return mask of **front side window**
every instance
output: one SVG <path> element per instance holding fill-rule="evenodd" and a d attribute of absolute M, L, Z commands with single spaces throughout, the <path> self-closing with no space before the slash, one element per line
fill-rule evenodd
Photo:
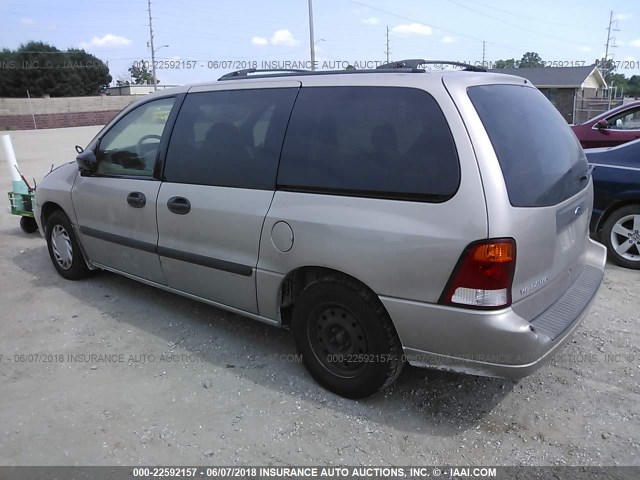
<path fill-rule="evenodd" d="M 278 176 L 278 183 L 282 188 L 315 192 L 438 202 L 448 200 L 457 190 L 460 179 L 459 163 L 454 141 L 446 119 L 436 100 L 426 92 L 418 89 L 391 87 L 303 87 L 296 102 L 286 136 Z"/>
<path fill-rule="evenodd" d="M 614 116 L 608 119 L 609 129 L 618 130 L 640 130 L 640 108 L 631 111 L 627 111 Z"/>
<path fill-rule="evenodd" d="M 101 138 L 97 155 L 98 162 L 97 174 L 152 177 L 160 142 L 169 114 L 176 98 L 172 97 L 156 100 L 143 104 L 125 115 Z"/>
<path fill-rule="evenodd" d="M 272 88 L 257 90 L 238 90 L 190 93 L 184 101 L 172 133 L 167 155 L 164 177 L 167 182 L 256 189 L 273 189 L 284 134 L 294 101 L 298 92 L 298 88 Z"/>

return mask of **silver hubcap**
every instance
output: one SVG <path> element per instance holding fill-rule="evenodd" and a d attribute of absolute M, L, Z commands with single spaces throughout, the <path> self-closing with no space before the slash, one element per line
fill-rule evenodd
<path fill-rule="evenodd" d="M 58 224 L 53 227 L 51 238 L 52 250 L 56 261 L 62 269 L 67 270 L 71 267 L 73 260 L 73 250 L 71 240 L 67 232 L 64 227 Z"/>
<path fill-rule="evenodd" d="M 640 214 L 633 214 L 620 218 L 615 224 L 611 232 L 610 241 L 616 253 L 625 259 L 632 261 L 640 261 Z"/>

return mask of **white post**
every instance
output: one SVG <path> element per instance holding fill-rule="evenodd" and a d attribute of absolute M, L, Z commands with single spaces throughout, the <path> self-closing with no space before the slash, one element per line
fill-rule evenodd
<path fill-rule="evenodd" d="M 37 130 L 37 126 L 34 113 L 33 110 L 33 106 L 31 102 L 31 98 L 30 95 L 29 90 L 26 90 L 28 98 L 28 103 L 29 103 L 32 116 L 33 123 L 34 125 L 34 129 Z"/>
<path fill-rule="evenodd" d="M 315 72 L 315 49 L 314 32 L 313 17 L 313 13 L 312 0 L 308 0 L 309 27 L 310 43 L 310 48 L 311 70 Z"/>
<path fill-rule="evenodd" d="M 29 192 L 27 186 L 21 177 L 18 170 L 18 166 L 11 140 L 10 135 L 0 135 L 0 141 L 4 155 L 11 173 L 12 183 L 12 191 L 16 193 L 28 194 Z M 20 210 L 23 208 L 23 203 L 21 197 L 18 196 L 13 202 L 15 207 Z"/>
<path fill-rule="evenodd" d="M 1 139 L 2 149 L 6 160 L 11 172 L 11 177 L 13 182 L 17 182 L 24 183 L 19 173 L 17 168 L 18 166 L 14 150 L 12 144 L 10 135 L 5 134 L 0 137 Z"/>

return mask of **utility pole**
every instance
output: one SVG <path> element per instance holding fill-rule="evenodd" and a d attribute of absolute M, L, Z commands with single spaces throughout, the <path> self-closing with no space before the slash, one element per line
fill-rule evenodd
<path fill-rule="evenodd" d="M 315 49 L 314 32 L 313 17 L 313 13 L 312 0 L 308 0 L 309 27 L 310 41 L 310 47 L 311 69 L 313 71 L 315 71 Z"/>
<path fill-rule="evenodd" d="M 151 51 L 152 72 L 153 80 L 154 91 L 157 91 L 157 84 L 155 62 L 155 58 L 154 39 L 152 23 L 151 6 L 151 0 L 148 0 L 149 27 L 150 40 L 149 44 Z"/>
<path fill-rule="evenodd" d="M 485 60 L 486 45 L 486 41 L 483 41 L 482 44 L 482 65 L 484 69 L 486 67 Z"/>
<path fill-rule="evenodd" d="M 607 39 L 605 47 L 605 55 L 601 72 L 604 78 L 613 69 L 607 68 L 609 67 L 608 63 L 609 51 L 610 45 L 612 49 L 618 46 L 615 45 L 615 37 L 610 36 L 612 31 L 619 31 L 618 27 L 618 21 L 613 19 L 613 11 L 610 11 L 610 17 L 608 26 L 607 31 Z M 608 108 L 611 109 L 611 88 L 608 88 Z M 615 23 L 615 28 L 611 29 L 614 25 Z"/>
<path fill-rule="evenodd" d="M 389 40 L 389 27 L 387 24 L 386 29 L 386 52 L 385 50 L 386 56 L 386 63 L 388 64 L 390 60 Z"/>
<path fill-rule="evenodd" d="M 613 19 L 613 11 L 610 11 L 610 17 L 608 26 L 607 31 L 607 40 L 605 46 L 605 54 L 602 71 L 604 76 L 609 73 L 609 68 L 607 63 L 609 55 L 609 48 L 616 48 L 615 42 L 616 38 L 611 36 L 612 32 L 616 32 L 619 31 L 618 26 L 618 21 Z"/>

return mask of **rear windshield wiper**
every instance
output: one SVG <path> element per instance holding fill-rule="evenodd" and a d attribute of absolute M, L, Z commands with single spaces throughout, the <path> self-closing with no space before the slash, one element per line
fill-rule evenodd
<path fill-rule="evenodd" d="M 587 171 L 582 175 L 579 177 L 579 181 L 583 181 L 588 180 L 592 173 L 595 167 L 595 165 L 591 164 L 589 164 Z"/>

